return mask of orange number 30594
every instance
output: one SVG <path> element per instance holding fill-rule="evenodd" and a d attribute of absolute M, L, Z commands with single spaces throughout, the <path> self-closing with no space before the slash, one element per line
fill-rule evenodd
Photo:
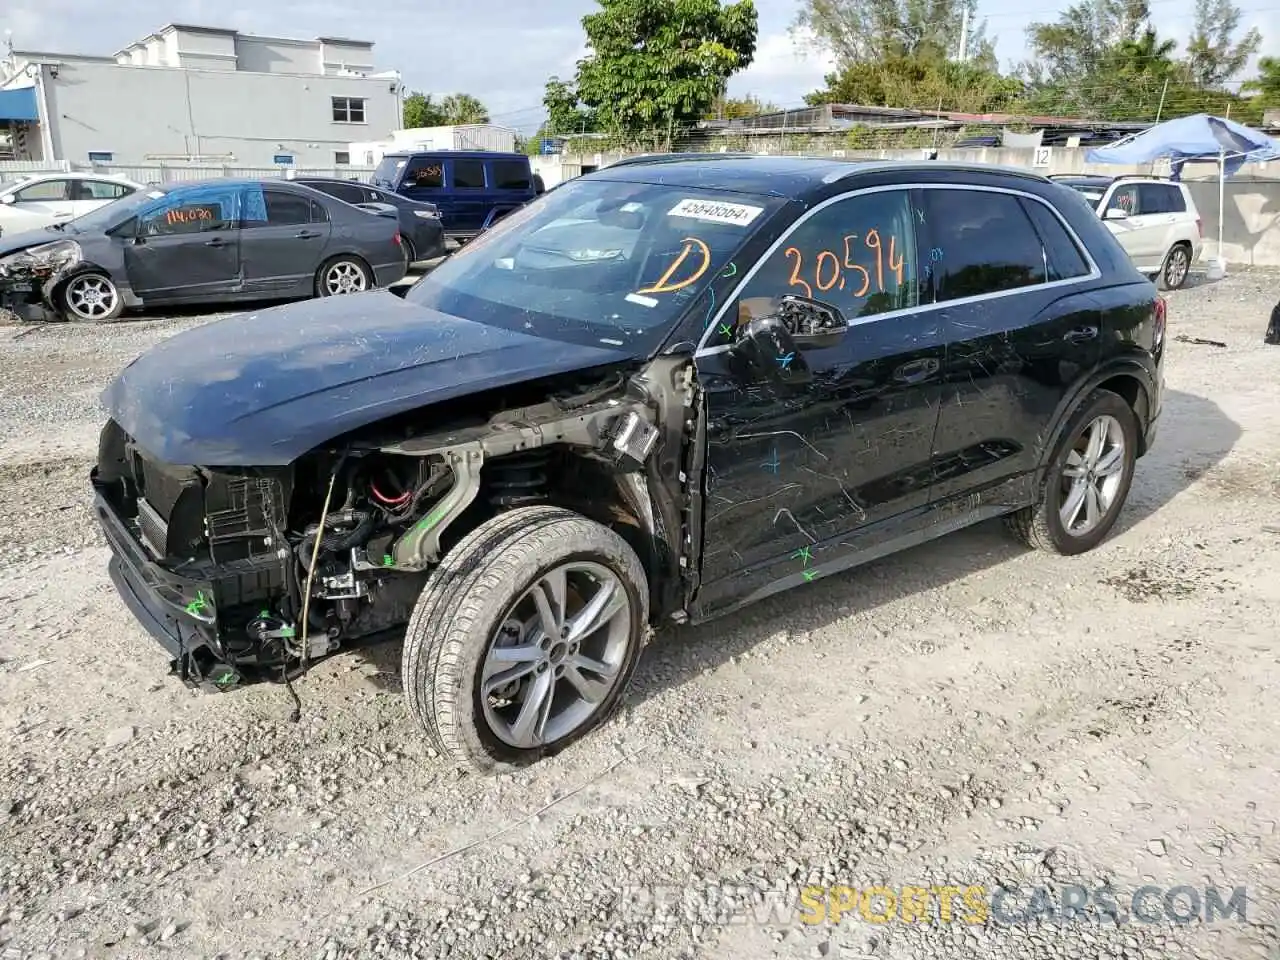
<path fill-rule="evenodd" d="M 802 287 L 809 298 L 814 297 L 814 291 L 848 290 L 854 298 L 866 296 L 873 289 L 873 272 L 876 292 L 885 293 L 885 272 L 892 274 L 899 286 L 904 282 L 904 262 L 896 236 L 890 235 L 886 251 L 878 230 L 872 229 L 865 236 L 861 245 L 857 244 L 858 234 L 843 236 L 841 253 L 823 249 L 814 256 L 811 275 L 806 268 L 804 255 L 796 246 L 784 249 L 784 256 L 793 262 L 788 285 Z M 857 263 L 854 252 L 860 245 L 873 253 L 871 267 Z"/>

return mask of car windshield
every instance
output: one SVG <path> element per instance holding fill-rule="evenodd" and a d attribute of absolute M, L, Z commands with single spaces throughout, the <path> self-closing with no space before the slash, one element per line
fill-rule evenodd
<path fill-rule="evenodd" d="M 67 222 L 64 232 L 80 234 L 106 231 L 125 221 L 145 206 L 168 192 L 168 187 L 152 187 L 144 190 L 139 190 L 123 198 L 106 204 Z"/>
<path fill-rule="evenodd" d="M 590 179 L 572 180 L 513 213 L 444 262 L 409 291 L 407 300 L 466 319 L 549 338 L 650 350 L 656 347 L 682 314 L 728 264 L 747 239 L 786 201 L 780 199 L 669 185 Z"/>

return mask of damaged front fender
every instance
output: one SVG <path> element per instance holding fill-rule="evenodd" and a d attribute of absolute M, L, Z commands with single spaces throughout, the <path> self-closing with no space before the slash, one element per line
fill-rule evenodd
<path fill-rule="evenodd" d="M 37 321 L 55 319 L 59 312 L 52 300 L 53 292 L 61 281 L 83 265 L 83 255 L 80 245 L 73 240 L 63 239 L 34 246 L 0 258 L 0 306 L 13 312 L 23 319 Z"/>

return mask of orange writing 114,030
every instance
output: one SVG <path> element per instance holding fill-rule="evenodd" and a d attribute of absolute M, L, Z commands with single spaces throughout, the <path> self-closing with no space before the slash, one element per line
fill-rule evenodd
<path fill-rule="evenodd" d="M 834 289 L 847 290 L 854 298 L 866 296 L 874 286 L 877 292 L 884 294 L 886 273 L 891 274 L 899 287 L 904 281 L 904 261 L 897 236 L 889 235 L 887 250 L 878 230 L 872 229 L 860 240 L 857 234 L 847 235 L 842 238 L 842 249 L 838 252 L 824 249 L 817 252 L 810 267 L 806 266 L 804 254 L 796 246 L 784 249 L 784 256 L 792 263 L 788 285 L 802 287 L 807 297 L 813 297 L 815 289 L 823 294 Z M 873 254 L 868 267 L 858 262 L 858 254 L 862 248 Z"/>

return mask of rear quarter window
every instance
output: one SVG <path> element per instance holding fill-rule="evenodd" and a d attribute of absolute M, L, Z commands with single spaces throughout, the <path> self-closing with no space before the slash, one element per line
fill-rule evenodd
<path fill-rule="evenodd" d="M 1056 214 L 1041 202 L 1023 198 L 1021 202 L 1043 246 L 1049 281 L 1065 280 L 1088 275 L 1090 270 L 1087 260 L 1076 242 Z"/>
<path fill-rule="evenodd" d="M 532 181 L 530 169 L 528 165 L 519 161 L 509 160 L 493 161 L 491 165 L 492 181 L 494 189 L 515 190 L 529 190 L 532 186 Z"/>

